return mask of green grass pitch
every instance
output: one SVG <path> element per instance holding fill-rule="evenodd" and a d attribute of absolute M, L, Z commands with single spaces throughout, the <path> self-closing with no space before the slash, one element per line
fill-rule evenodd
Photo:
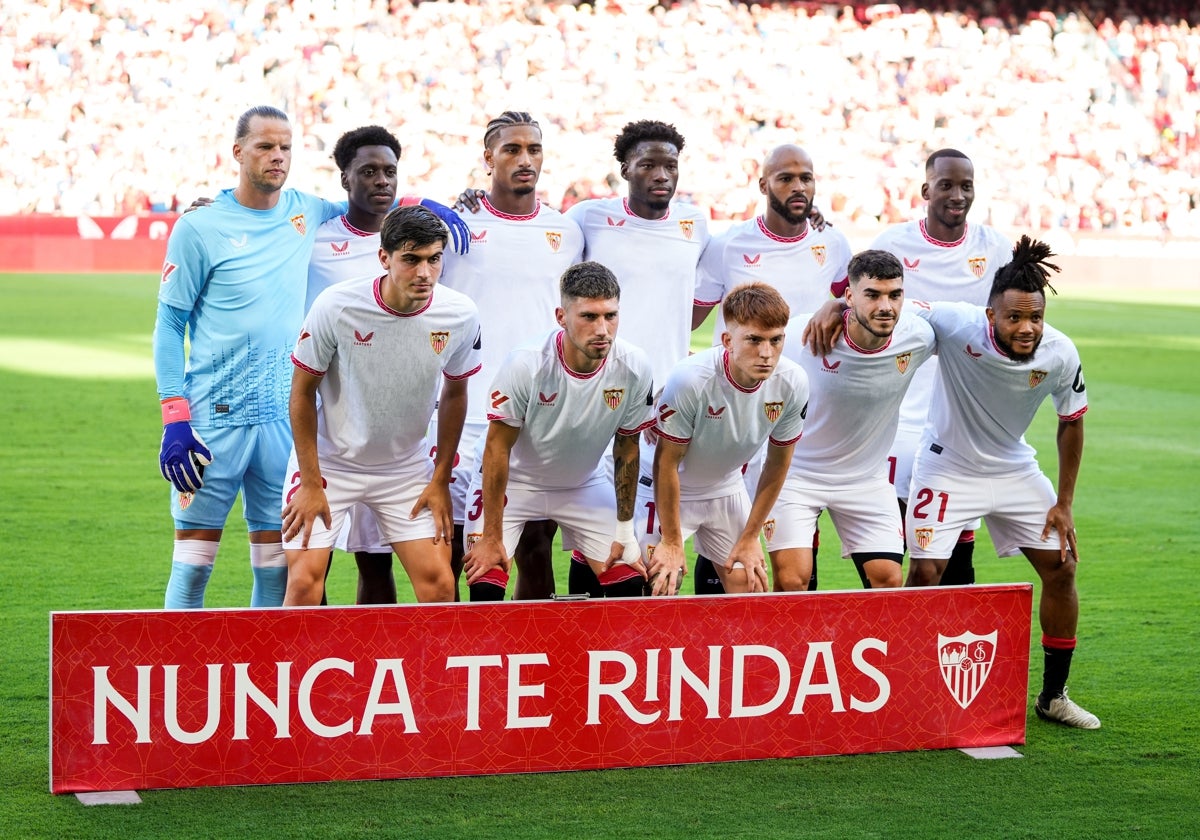
<path fill-rule="evenodd" d="M 144 792 L 141 806 L 84 808 L 74 797 L 48 794 L 48 611 L 161 607 L 171 544 L 166 487 L 155 464 L 161 427 L 149 359 L 157 282 L 155 276 L 0 276 L 0 590 L 0 837 L 485 837 L 999 837 L 1109 837 L 1126 831 L 1164 839 L 1200 835 L 1200 745 L 1197 566 L 1200 442 L 1200 346 L 1196 308 L 1052 298 L 1048 319 L 1074 337 L 1083 356 L 1091 400 L 1084 462 L 1075 511 L 1080 540 L 1081 620 L 1071 693 L 1104 721 L 1098 732 L 1068 731 L 1031 718 L 1021 760 L 979 761 L 948 751 L 523 776 Z M 251 587 L 241 513 L 235 512 L 209 588 L 209 606 L 244 606 Z M 981 582 L 1032 580 L 1025 560 L 997 560 L 985 539 L 976 551 Z M 857 588 L 853 568 L 837 558 L 830 527 L 821 562 L 822 588 Z M 1029 436 L 1052 472 L 1054 418 L 1047 405 Z M 331 577 L 331 600 L 353 601 L 352 560 L 339 557 Z M 1040 683 L 1040 657 L 1035 629 L 1030 690 Z"/>

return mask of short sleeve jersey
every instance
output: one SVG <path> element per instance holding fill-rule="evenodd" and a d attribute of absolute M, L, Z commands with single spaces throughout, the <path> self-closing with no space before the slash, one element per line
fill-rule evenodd
<path fill-rule="evenodd" d="M 942 463 L 964 473 L 997 475 L 1022 471 L 1036 465 L 1035 450 L 1022 439 L 1043 400 L 1050 397 L 1061 420 L 1072 420 L 1082 416 L 1089 407 L 1079 355 L 1071 340 L 1052 326 L 1045 325 L 1042 340 L 1031 361 L 1014 362 L 997 347 L 984 308 L 966 304 L 913 302 L 906 307 L 926 318 L 936 334 L 940 361 L 939 373 L 921 446 L 922 454 L 933 446 Z"/>
<path fill-rule="evenodd" d="M 194 424 L 200 427 L 234 427 L 287 420 L 291 381 L 290 351 L 303 317 L 308 265 L 317 229 L 323 222 L 342 213 L 346 206 L 286 188 L 272 210 L 253 210 L 238 204 L 231 190 L 222 190 L 210 205 L 180 216 L 169 238 L 158 297 L 160 302 L 188 313 L 189 347 L 184 385 Z"/>
<path fill-rule="evenodd" d="M 791 445 L 801 438 L 807 409 L 809 385 L 805 372 L 788 358 L 781 358 L 771 376 L 751 389 L 743 388 L 733 380 L 726 349 L 717 346 L 684 359 L 671 371 L 659 401 L 655 429 L 662 438 L 689 445 L 679 469 L 680 501 L 712 499 L 736 493 L 742 485 L 741 467 L 768 441 L 777 446 Z"/>
<path fill-rule="evenodd" d="M 428 459 L 424 438 L 439 395 L 443 378 L 462 379 L 479 371 L 480 335 L 476 306 L 464 295 L 438 287 L 425 306 L 414 313 L 400 313 L 387 306 L 380 293 L 381 278 L 340 283 L 319 294 L 307 317 L 293 351 L 293 364 L 323 378 L 318 389 L 318 453 L 322 464 L 359 472 L 378 472 Z"/>
<path fill-rule="evenodd" d="M 305 313 L 309 310 L 318 293 L 336 283 L 355 279 L 374 278 L 380 275 L 382 269 L 379 257 L 380 243 L 380 233 L 361 231 L 350 224 L 344 214 L 327 221 L 318 229 L 309 265 Z"/>
<path fill-rule="evenodd" d="M 736 285 L 753 281 L 767 282 L 781 293 L 794 315 L 814 311 L 831 298 L 831 286 L 847 278 L 847 268 L 852 254 L 850 245 L 844 234 L 832 227 L 819 231 L 809 227 L 798 237 L 779 237 L 767 228 L 763 216 L 734 225 L 713 237 L 700 260 L 695 300 L 697 305 L 717 305 Z M 724 326 L 723 314 L 718 313 L 714 334 L 714 342 L 719 342 Z"/>
<path fill-rule="evenodd" d="M 640 349 L 618 338 L 598 369 L 588 375 L 569 369 L 563 354 L 564 331 L 554 330 L 542 343 L 517 349 L 503 363 L 493 383 L 488 406 L 488 418 L 522 429 L 510 455 L 509 482 L 537 490 L 574 489 L 594 481 L 607 480 L 602 461 L 616 434 L 635 435 L 654 424 L 653 382 L 648 359 Z"/>
<path fill-rule="evenodd" d="M 990 226 L 967 224 L 963 237 L 955 242 L 942 242 L 928 235 L 923 219 L 887 227 L 872 243 L 871 248 L 890 252 L 903 262 L 905 297 L 909 300 L 959 302 L 985 306 L 996 271 L 1011 260 L 1013 244 L 1010 240 Z M 938 360 L 934 359 L 918 372 L 901 407 L 900 427 L 918 433 L 924 426 L 934 385 Z"/>
<path fill-rule="evenodd" d="M 598 261 L 614 272 L 621 286 L 621 336 L 647 352 L 657 382 L 664 382 L 673 365 L 687 356 L 690 348 L 691 312 L 695 291 L 697 266 L 709 239 L 706 216 L 700 209 L 689 204 L 673 204 L 664 218 L 655 220 L 642 219 L 630 210 L 625 198 L 586 200 L 571 207 L 566 214 L 580 225 L 585 239 L 584 259 Z"/>
<path fill-rule="evenodd" d="M 886 459 L 896 432 L 900 405 L 916 371 L 931 357 L 936 345 L 932 328 L 914 313 L 903 312 L 885 346 L 873 351 L 857 347 L 845 329 L 830 353 L 819 357 L 811 354 L 800 338 L 811 315 L 797 316 L 788 325 L 784 356 L 797 362 L 807 374 L 810 388 L 809 410 L 802 439 L 795 446 L 789 476 L 802 483 L 854 483 L 880 475 L 887 467 Z"/>
<path fill-rule="evenodd" d="M 446 252 L 441 285 L 469 296 L 479 308 L 485 331 L 481 373 L 469 382 L 468 422 L 486 424 L 488 387 L 498 368 L 512 350 L 535 339 L 555 324 L 555 311 L 560 301 L 559 280 L 565 269 L 581 260 L 584 239 L 577 225 L 560 212 L 541 204 L 528 217 L 501 213 L 484 198 L 480 212 L 461 214 L 470 231 L 470 250 L 465 256 Z"/>

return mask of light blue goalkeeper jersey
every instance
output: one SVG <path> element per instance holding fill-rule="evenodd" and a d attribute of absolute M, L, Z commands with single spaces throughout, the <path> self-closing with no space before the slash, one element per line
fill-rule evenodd
<path fill-rule="evenodd" d="M 211 205 L 185 214 L 177 222 L 169 238 L 158 302 L 187 313 L 190 347 L 181 392 L 189 400 L 193 424 L 202 427 L 245 426 L 287 419 L 292 369 L 290 355 L 302 323 L 309 261 L 317 230 L 324 221 L 344 213 L 347 205 L 286 188 L 273 210 L 254 210 L 238 205 L 231 190 L 223 190 Z M 173 372 L 158 366 L 159 396 L 179 394 Z"/>

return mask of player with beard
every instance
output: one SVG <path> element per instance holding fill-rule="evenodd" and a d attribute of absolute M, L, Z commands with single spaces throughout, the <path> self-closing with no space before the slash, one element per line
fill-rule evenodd
<path fill-rule="evenodd" d="M 471 492 L 482 491 L 484 515 L 480 536 L 464 558 L 472 601 L 502 600 L 508 579 L 509 557 L 526 521 L 553 514 L 565 536 L 586 559 L 606 598 L 642 595 L 645 573 L 633 519 L 638 482 L 639 434 L 654 422 L 653 386 L 649 362 L 642 351 L 618 338 L 620 286 L 610 270 L 594 262 L 584 262 L 568 268 L 561 280 L 562 303 L 557 312 L 558 327 L 540 341 L 510 353 L 493 380 L 486 447 L 480 471 L 474 477 Z M 611 447 L 615 474 L 610 482 L 602 458 Z"/>
<path fill-rule="evenodd" d="M 986 309 L 968 304 L 936 303 L 913 307 L 934 328 L 940 357 L 939 376 L 915 463 L 906 531 L 911 556 L 910 585 L 937 584 L 962 528 L 975 519 L 984 518 L 999 556 L 1026 555 L 1042 583 L 1039 610 L 1044 656 L 1043 686 L 1034 707 L 1039 717 L 1074 727 L 1096 729 L 1101 721 L 1066 697 L 1066 683 L 1076 642 L 1078 599 L 1075 582 L 1078 554 L 1072 508 L 1083 449 L 1083 416 L 1089 406 L 1078 351 L 1067 336 L 1045 323 L 1046 293 L 1053 255 L 1046 244 L 1023 236 L 1013 251 L 1012 260 L 996 272 Z M 1038 465 L 1036 454 L 1023 438 L 1043 400 L 1051 398 L 1058 416 L 1058 493 Z"/>
<path fill-rule="evenodd" d="M 492 379 L 511 350 L 541 336 L 555 321 L 559 298 L 559 279 L 566 269 L 581 260 L 584 244 L 580 229 L 571 219 L 538 201 L 536 191 L 543 160 L 543 139 L 539 123 L 527 112 L 506 111 L 489 122 L 484 133 L 484 161 L 491 173 L 490 188 L 475 195 L 479 212 L 462 214 L 471 232 L 471 251 L 465 256 L 448 255 L 441 284 L 470 296 L 479 309 L 484 335 L 482 371 L 469 382 L 468 416 L 461 438 L 452 486 L 457 537 L 453 560 L 456 576 L 461 573 L 463 552 L 480 532 L 483 513 L 482 491 L 467 498 L 472 476 L 477 471 L 488 424 Z M 515 599 L 549 599 L 555 588 L 551 554 L 556 525 L 552 520 L 529 521 L 513 554 L 518 570 Z"/>
<path fill-rule="evenodd" d="M 935 346 L 933 331 L 919 316 L 902 310 L 905 293 L 901 261 L 886 251 L 863 251 L 850 260 L 844 331 L 832 350 L 819 358 L 806 351 L 800 339 L 807 314 L 791 320 L 783 354 L 804 368 L 810 384 L 809 410 L 803 438 L 796 444 L 787 480 L 764 528 L 777 592 L 807 589 L 816 519 L 827 509 L 841 538 L 844 555 L 852 558 L 865 588 L 899 587 L 902 583 L 903 528 L 888 475 L 886 455 L 895 433 L 901 402 L 917 369 L 932 356 Z"/>
<path fill-rule="evenodd" d="M 761 281 L 778 288 L 793 313 L 811 313 L 830 300 L 834 286 L 845 282 L 852 251 L 845 235 L 831 227 L 816 228 L 810 221 L 817 184 L 812 157 L 801 147 L 788 144 L 772 149 L 763 162 L 759 186 L 768 203 L 764 213 L 753 219 L 735 224 L 713 237 L 700 260 L 693 312 L 693 329 L 699 326 L 730 289 L 744 282 Z M 756 488 L 764 452 L 759 452 L 748 465 L 745 476 L 748 489 Z M 710 579 L 711 563 L 702 556 L 696 559 L 696 583 Z M 812 571 L 808 589 L 817 589 L 816 552 L 818 534 L 814 531 Z M 719 313 L 713 334 L 718 340 L 724 330 L 724 320 Z"/>

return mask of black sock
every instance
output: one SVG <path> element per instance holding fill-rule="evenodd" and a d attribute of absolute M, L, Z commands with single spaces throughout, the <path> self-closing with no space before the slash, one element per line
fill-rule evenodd
<path fill-rule="evenodd" d="M 975 583 L 975 570 L 973 566 L 973 557 L 975 542 L 973 538 L 969 540 L 956 543 L 946 567 L 942 575 L 939 585 L 970 585 Z"/>
<path fill-rule="evenodd" d="M 609 598 L 642 597 L 645 580 L 639 575 L 617 583 L 603 586 L 603 597 Z"/>
<path fill-rule="evenodd" d="M 587 562 L 580 562 L 572 558 L 569 564 L 568 593 L 573 595 L 586 594 L 591 598 L 605 597 L 605 592 L 596 575 Z M 641 583 L 641 577 L 636 579 Z"/>
<path fill-rule="evenodd" d="M 1058 647 L 1051 647 L 1043 643 L 1044 658 L 1043 685 L 1040 699 L 1046 701 L 1062 695 L 1069 675 L 1073 652 L 1073 648 Z"/>
<path fill-rule="evenodd" d="M 469 586 L 470 602 L 492 602 L 503 601 L 505 596 L 505 588 L 493 583 L 485 581 L 480 581 Z"/>
<path fill-rule="evenodd" d="M 702 555 L 697 555 L 694 570 L 694 590 L 696 595 L 726 594 L 723 585 L 711 561 Z"/>
<path fill-rule="evenodd" d="M 818 567 L 817 562 L 819 543 L 819 533 L 814 533 L 813 552 L 810 578 L 807 587 L 807 591 L 816 591 L 818 587 Z"/>

